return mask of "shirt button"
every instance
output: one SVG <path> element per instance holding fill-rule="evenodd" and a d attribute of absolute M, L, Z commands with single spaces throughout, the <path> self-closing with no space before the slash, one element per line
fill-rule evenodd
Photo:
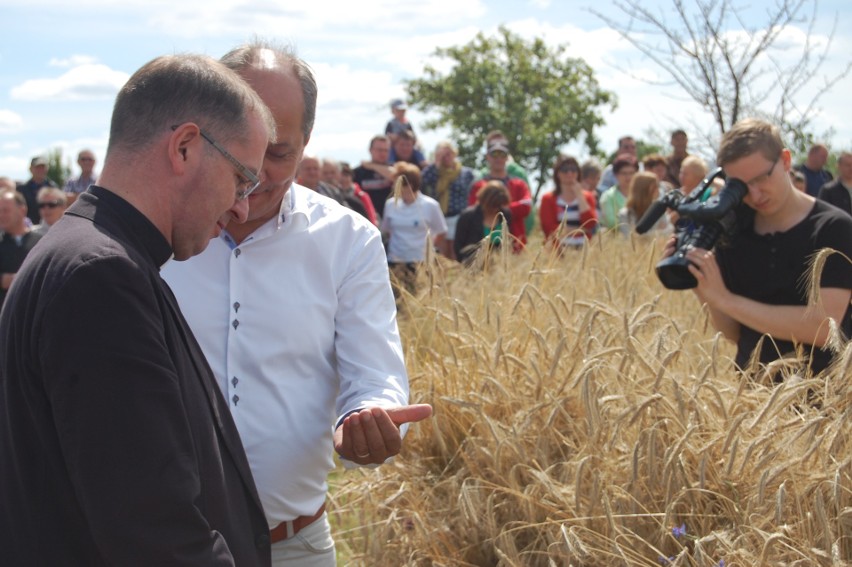
<path fill-rule="evenodd" d="M 232 379 L 232 383 L 233 387 L 236 387 L 239 381 L 239 379 L 238 378 L 234 376 Z"/>
<path fill-rule="evenodd" d="M 236 257 L 239 257 L 241 253 L 241 249 L 237 248 L 234 252 Z"/>
<path fill-rule="evenodd" d="M 235 302 L 233 305 L 235 312 L 239 312 L 238 311 L 240 307 L 240 303 L 239 302 Z"/>
<path fill-rule="evenodd" d="M 239 325 L 239 321 L 236 319 L 234 319 L 232 323 L 233 328 L 236 330 Z"/>
<path fill-rule="evenodd" d="M 263 549 L 270 546 L 270 538 L 268 534 L 261 534 L 256 537 L 255 542 L 257 549 Z"/>
<path fill-rule="evenodd" d="M 238 395 L 234 395 L 232 398 L 232 401 L 235 407 L 238 403 L 239 399 L 240 399 Z"/>

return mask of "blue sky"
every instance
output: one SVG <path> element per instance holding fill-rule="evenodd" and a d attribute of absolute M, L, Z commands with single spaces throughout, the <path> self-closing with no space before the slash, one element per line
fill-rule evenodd
<path fill-rule="evenodd" d="M 402 80 L 418 76 L 435 47 L 464 44 L 480 30 L 490 35 L 501 23 L 525 37 L 542 36 L 552 44 L 569 44 L 569 55 L 585 58 L 595 70 L 602 86 L 619 94 L 619 108 L 605 114 L 607 125 L 598 132 L 606 150 L 612 150 L 619 135 L 643 136 L 649 126 L 663 132 L 679 126 L 689 130 L 710 122 L 696 105 L 678 96 L 675 88 L 648 85 L 638 78 L 667 79 L 657 67 L 641 56 L 589 11 L 590 2 L 547 0 L 421 0 L 415 3 L 404 0 L 314 0 L 303 3 L 257 0 L 0 0 L 4 32 L 0 45 L 0 174 L 25 180 L 30 157 L 59 146 L 68 158 L 84 147 L 91 148 L 102 161 L 107 140 L 112 103 L 117 90 L 136 69 L 159 54 L 195 51 L 217 57 L 255 35 L 291 43 L 314 69 L 320 87 L 317 121 L 307 153 L 356 162 L 366 157 L 368 138 L 382 130 L 389 116 L 388 100 L 403 94 Z M 852 148 L 852 113 L 848 102 L 852 79 L 847 77 L 820 100 L 815 128 L 819 133 L 832 126 L 837 133 L 829 142 L 836 148 Z M 827 75 L 842 68 L 852 55 L 852 37 L 843 34 L 852 27 L 846 0 L 827 0 L 820 3 L 817 34 L 827 34 L 836 19 L 838 31 L 824 70 Z M 417 130 L 427 153 L 448 132 Z M 794 49 L 802 43 L 802 30 L 785 30 L 781 45 Z M 596 7 L 613 16 L 620 14 L 608 1 Z M 408 111 L 416 127 L 425 118 L 415 110 Z M 645 5 L 664 8 L 670 1 L 648 0 Z M 580 147 L 568 149 L 583 156 Z"/>

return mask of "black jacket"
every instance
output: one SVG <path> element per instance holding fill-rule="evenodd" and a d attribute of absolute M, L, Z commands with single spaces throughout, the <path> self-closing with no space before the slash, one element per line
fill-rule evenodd
<path fill-rule="evenodd" d="M 268 528 L 239 437 L 226 404 L 203 355 L 158 269 L 172 254 L 167 241 L 147 219 L 126 201 L 97 186 L 79 198 L 26 259 L 6 300 L 0 321 L 0 440 L 0 562 L 7 566 L 196 565 L 268 566 L 271 562 Z"/>
<path fill-rule="evenodd" d="M 841 183 L 839 178 L 823 185 L 819 193 L 818 198 L 823 200 L 839 208 L 852 216 L 852 200 L 849 192 Z"/>
<path fill-rule="evenodd" d="M 460 215 L 458 220 L 453 244 L 457 259 L 461 262 L 467 264 L 471 263 L 477 250 L 485 237 L 484 228 L 484 215 L 480 205 L 474 205 L 464 210 Z M 505 223 L 501 223 L 508 227 L 511 217 L 508 209 L 504 209 Z M 503 238 L 510 238 L 506 229 Z"/>

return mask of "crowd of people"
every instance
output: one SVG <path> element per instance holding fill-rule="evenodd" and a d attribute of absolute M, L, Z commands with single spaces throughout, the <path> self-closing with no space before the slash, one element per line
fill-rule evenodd
<path fill-rule="evenodd" d="M 522 252 L 535 225 L 531 216 L 536 211 L 544 244 L 560 250 L 581 247 L 600 230 L 617 230 L 628 235 L 656 199 L 673 190 L 687 197 L 702 184 L 709 172 L 706 160 L 688 152 L 688 134 L 682 130 L 671 132 L 671 154 L 651 154 L 638 158 L 636 140 L 631 136 L 621 137 L 611 160 L 604 166 L 592 158 L 581 164 L 574 156 L 559 155 L 552 168 L 552 185 L 534 206 L 527 172 L 512 158 L 508 138 L 503 132 L 494 129 L 484 140 L 486 168 L 480 171 L 460 162 L 456 145 L 447 139 L 438 143 L 428 159 L 419 145 L 403 99 L 393 99 L 390 106 L 392 117 L 386 124 L 385 133 L 374 136 L 368 146 L 369 157 L 353 168 L 350 163 L 304 154 L 297 168 L 296 182 L 364 216 L 382 231 L 390 267 L 411 291 L 412 276 L 430 249 L 450 259 L 471 264 L 477 249 L 499 247 L 504 240 L 510 242 L 513 252 Z M 97 181 L 94 153 L 85 149 L 78 154 L 79 175 L 68 179 L 61 190 L 47 176 L 47 161 L 41 156 L 32 158 L 30 180 L 17 184 L 0 177 L 0 184 L 24 195 L 28 228 L 42 236 L 81 192 Z M 825 168 L 829 152 L 824 144 L 813 145 L 805 161 L 789 171 L 793 187 L 831 203 L 852 214 L 850 191 L 852 184 L 852 154 L 843 151 L 837 158 L 838 179 Z M 478 191 L 491 181 L 507 190 L 510 200 L 484 215 Z M 676 215 L 668 214 L 651 228 L 655 234 L 674 232 Z M 458 223 L 464 212 L 467 218 L 461 241 L 457 243 Z M 719 180 L 700 197 L 704 201 L 722 186 Z M 482 227 L 470 227 L 472 215 L 483 216 Z M 394 193 L 394 185 L 401 183 L 411 191 Z M 507 238 L 497 236 L 505 224 Z M 385 214 L 389 202 L 393 212 Z"/>
<path fill-rule="evenodd" d="M 432 415 L 428 404 L 411 404 L 394 296 L 402 287 L 414 292 L 418 267 L 434 252 L 468 265 L 498 246 L 520 255 L 533 237 L 567 256 L 604 230 L 629 232 L 660 196 L 672 191 L 706 200 L 719 188 L 705 185 L 707 161 L 689 153 L 686 131 L 672 132 L 670 154 L 638 157 L 635 139 L 624 135 L 608 165 L 561 154 L 552 166 L 552 184 L 535 207 L 526 172 L 514 159 L 508 136 L 496 129 L 483 140 L 487 167 L 479 171 L 461 162 L 452 141 L 439 142 L 430 161 L 419 146 L 403 100 L 391 101 L 392 120 L 368 143 L 369 158 L 356 166 L 305 154 L 316 115 L 317 85 L 309 66 L 290 50 L 259 40 L 233 49 L 219 60 L 190 54 L 158 57 L 133 74 L 116 99 L 104 168 L 99 176 L 92 151 L 78 153 L 79 174 L 60 187 L 48 178 L 45 158 L 33 157 L 26 183 L 0 177 L 0 302 L 0 416 L 0 545 L 9 564 L 270 565 L 335 565 L 334 544 L 326 512 L 327 478 L 336 454 L 347 466 L 380 465 L 400 451 L 407 426 Z M 749 189 L 738 208 L 738 227 L 724 247 L 688 251 L 696 298 L 708 307 L 714 327 L 737 345 L 736 364 L 744 370 L 753 359 L 765 364 L 798 350 L 815 373 L 831 364 L 829 317 L 845 337 L 852 335 L 852 153 L 840 153 L 836 181 L 826 169 L 827 148 L 817 144 L 797 169 L 775 126 L 749 118 L 729 130 L 714 161 Z M 827 259 L 815 301 L 801 284 L 809 270 L 808 258 L 824 247 L 842 252 Z M 663 215 L 651 229 L 665 235 L 684 229 L 676 215 Z M 674 254 L 677 240 L 670 238 L 663 256 Z M 530 233 L 536 209 L 541 233 Z"/>

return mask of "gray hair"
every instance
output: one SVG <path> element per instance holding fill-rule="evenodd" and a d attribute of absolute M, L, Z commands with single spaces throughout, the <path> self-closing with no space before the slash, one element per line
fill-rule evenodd
<path fill-rule="evenodd" d="M 275 139 L 275 122 L 269 110 L 256 93 L 235 73 L 214 59 L 202 55 L 185 54 L 159 57 L 147 63 L 132 75 L 117 96 L 113 110 L 107 154 L 114 150 L 134 151 L 145 147 L 173 126 L 194 121 L 221 142 L 244 138 L 246 134 L 245 126 L 249 112 L 256 112 L 264 122 L 270 140 Z"/>
<path fill-rule="evenodd" d="M 49 197 L 57 200 L 60 204 L 65 205 L 67 204 L 67 196 L 65 192 L 58 188 L 46 186 L 42 188 L 38 191 L 36 196 L 38 200 Z"/>
<path fill-rule="evenodd" d="M 328 165 L 332 165 L 339 173 L 341 170 L 341 165 L 339 161 L 329 158 L 322 158 L 320 161 L 320 165 L 323 166 Z"/>

